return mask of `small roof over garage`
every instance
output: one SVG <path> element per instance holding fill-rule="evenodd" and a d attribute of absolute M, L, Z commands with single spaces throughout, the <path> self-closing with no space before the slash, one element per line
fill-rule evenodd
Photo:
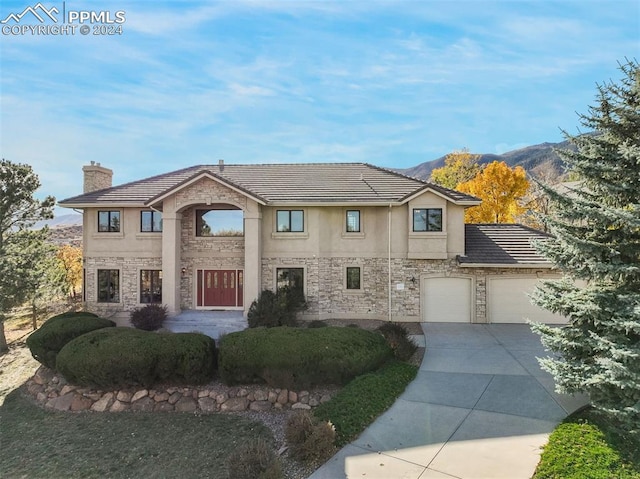
<path fill-rule="evenodd" d="M 552 263 L 538 252 L 533 244 L 537 241 L 544 241 L 550 238 L 550 234 L 519 224 L 465 224 L 465 255 L 457 257 L 461 267 L 543 267 L 548 268 L 552 267 Z"/>

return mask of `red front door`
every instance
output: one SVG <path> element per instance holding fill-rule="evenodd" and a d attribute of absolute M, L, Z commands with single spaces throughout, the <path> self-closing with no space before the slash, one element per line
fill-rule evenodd
<path fill-rule="evenodd" d="M 203 307 L 231 307 L 242 306 L 242 292 L 243 272 L 236 270 L 198 270 L 197 276 L 198 296 L 197 305 Z"/>

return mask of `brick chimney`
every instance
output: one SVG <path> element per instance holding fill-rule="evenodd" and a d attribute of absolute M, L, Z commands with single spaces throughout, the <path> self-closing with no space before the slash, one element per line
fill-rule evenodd
<path fill-rule="evenodd" d="M 83 166 L 84 180 L 84 188 L 83 186 L 84 193 L 87 193 L 102 189 L 109 188 L 112 186 L 113 170 L 104 167 L 92 160 L 90 165 Z"/>

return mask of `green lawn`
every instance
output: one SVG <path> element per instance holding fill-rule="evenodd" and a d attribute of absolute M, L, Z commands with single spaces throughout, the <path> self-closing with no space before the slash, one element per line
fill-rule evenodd
<path fill-rule="evenodd" d="M 545 447 L 535 475 L 533 479 L 640 479 L 640 441 L 616 434 L 606 420 L 596 415 L 592 411 L 586 410 L 568 417 L 550 436 L 549 441 Z"/>
<path fill-rule="evenodd" d="M 235 448 L 250 439 L 261 437 L 271 440 L 271 433 L 264 425 L 236 416 L 218 414 L 197 416 L 189 413 L 119 413 L 107 414 L 87 413 L 73 414 L 46 411 L 36 406 L 16 390 L 9 394 L 0 410 L 0 478 L 80 478 L 173 477 L 227 478 L 226 459 Z"/>

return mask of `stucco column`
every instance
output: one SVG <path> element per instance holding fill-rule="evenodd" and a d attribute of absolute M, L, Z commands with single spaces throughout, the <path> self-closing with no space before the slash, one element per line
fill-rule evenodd
<path fill-rule="evenodd" d="M 169 315 L 175 315 L 181 311 L 180 289 L 181 273 L 181 246 L 180 242 L 181 232 L 181 213 L 165 212 L 163 214 L 162 257 L 162 270 L 163 274 L 162 283 L 162 287 L 163 303 L 167 306 Z"/>
<path fill-rule="evenodd" d="M 262 257 L 261 238 L 261 214 L 256 203 L 255 208 L 248 208 L 245 212 L 244 224 L 245 234 L 244 288 L 244 307 L 245 317 L 251 304 L 258 296 L 261 290 L 261 274 L 262 268 L 261 261 Z"/>

